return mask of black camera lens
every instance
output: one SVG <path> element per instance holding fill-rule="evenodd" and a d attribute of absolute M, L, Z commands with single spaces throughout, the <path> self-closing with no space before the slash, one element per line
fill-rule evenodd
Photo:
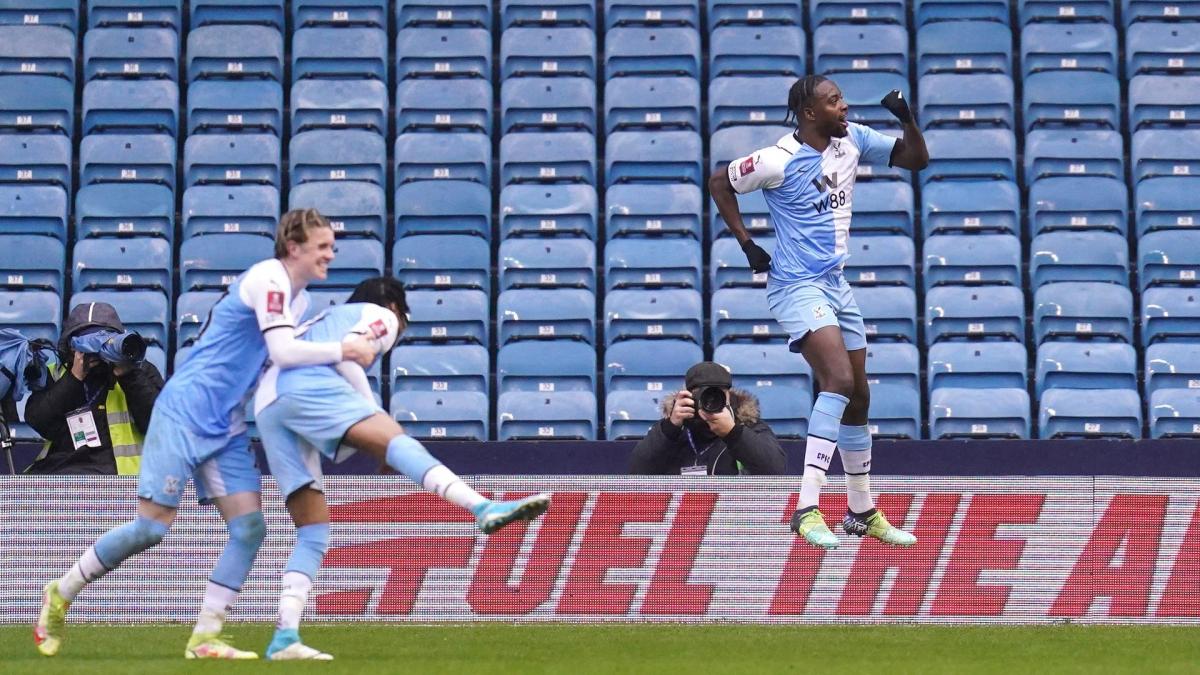
<path fill-rule="evenodd" d="M 708 413 L 713 414 L 721 412 L 726 407 L 726 397 L 724 389 L 714 386 L 710 386 L 699 389 L 692 394 L 700 409 Z"/>
<path fill-rule="evenodd" d="M 147 347 L 145 340 L 136 333 L 127 333 L 121 341 L 121 352 L 126 361 L 136 363 L 140 362 L 144 359 Z"/>

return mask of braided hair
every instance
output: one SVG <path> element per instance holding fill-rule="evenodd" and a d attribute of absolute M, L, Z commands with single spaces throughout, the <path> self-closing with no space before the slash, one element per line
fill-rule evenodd
<path fill-rule="evenodd" d="M 309 232 L 318 228 L 333 228 L 328 220 L 315 209 L 297 209 L 286 212 L 280 219 L 275 238 L 275 258 L 284 259 L 288 257 L 287 242 L 302 244 L 308 240 Z"/>
<path fill-rule="evenodd" d="M 803 117 L 801 113 L 802 109 L 811 105 L 817 87 L 829 78 L 819 75 L 808 75 L 794 82 L 789 91 L 788 100 L 788 113 L 784 123 L 792 124 L 799 130 Z"/>

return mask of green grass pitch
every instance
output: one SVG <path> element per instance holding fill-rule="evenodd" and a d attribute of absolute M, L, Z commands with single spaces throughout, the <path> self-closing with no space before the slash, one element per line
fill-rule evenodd
<path fill-rule="evenodd" d="M 1195 673 L 1200 671 L 1200 629 L 1187 627 L 1087 626 L 984 627 L 932 626 L 582 625 L 513 625 L 509 624 L 425 625 L 338 624 L 305 626 L 301 631 L 307 642 L 336 655 L 332 663 L 220 663 L 185 661 L 181 656 L 190 628 L 185 626 L 71 626 L 61 654 L 50 660 L 35 653 L 29 626 L 0 626 L 0 670 L 6 674 L 207 673 L 295 672 L 302 673 L 566 673 L 573 675 L 588 673 L 852 673 L 860 675 L 999 673 L 1019 675 L 1046 673 Z M 264 624 L 233 624 L 226 629 L 239 647 L 263 651 L 273 628 Z"/>

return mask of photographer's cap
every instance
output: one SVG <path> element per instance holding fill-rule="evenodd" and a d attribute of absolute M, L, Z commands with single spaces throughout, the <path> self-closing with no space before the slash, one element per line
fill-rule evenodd
<path fill-rule="evenodd" d="M 725 366 L 711 361 L 705 361 L 696 364 L 689 368 L 685 376 L 685 387 L 690 390 L 706 386 L 715 386 L 729 389 L 733 386 L 730 372 Z"/>
<path fill-rule="evenodd" d="M 119 332 L 125 332 L 124 327 L 115 308 L 110 304 L 102 302 L 80 303 L 72 308 L 63 326 L 62 336 L 60 340 L 60 348 L 65 350 L 71 337 L 81 334 L 84 330 L 97 327 L 110 329 Z"/>

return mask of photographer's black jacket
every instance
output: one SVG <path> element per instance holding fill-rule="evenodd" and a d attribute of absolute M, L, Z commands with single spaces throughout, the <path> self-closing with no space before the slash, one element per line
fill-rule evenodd
<path fill-rule="evenodd" d="M 736 423 L 732 431 L 723 439 L 713 434 L 704 423 L 698 420 L 691 426 L 694 449 L 684 428 L 678 428 L 671 424 L 669 417 L 674 401 L 673 395 L 662 402 L 663 419 L 653 425 L 635 447 L 630 459 L 630 473 L 649 475 L 679 475 L 683 467 L 696 465 L 699 451 L 699 463 L 707 464 L 709 475 L 737 475 L 739 461 L 748 475 L 783 475 L 786 470 L 786 455 L 774 433 L 766 423 L 761 420 L 758 399 L 748 392 L 736 388 L 731 390 L 731 404 L 734 410 Z"/>
<path fill-rule="evenodd" d="M 126 395 L 126 401 L 134 424 L 144 435 L 148 428 L 154 403 L 163 385 L 163 379 L 156 367 L 148 362 L 144 362 L 124 376 L 117 378 L 108 373 L 108 382 L 91 408 L 102 446 L 98 448 L 83 448 L 75 453 L 65 415 L 86 405 L 84 382 L 76 379 L 69 369 L 45 389 L 31 395 L 25 411 L 26 422 L 51 444 L 47 455 L 29 467 L 27 474 L 104 474 L 115 475 L 117 471 L 105 410 L 105 401 L 109 389 L 118 382 Z"/>

